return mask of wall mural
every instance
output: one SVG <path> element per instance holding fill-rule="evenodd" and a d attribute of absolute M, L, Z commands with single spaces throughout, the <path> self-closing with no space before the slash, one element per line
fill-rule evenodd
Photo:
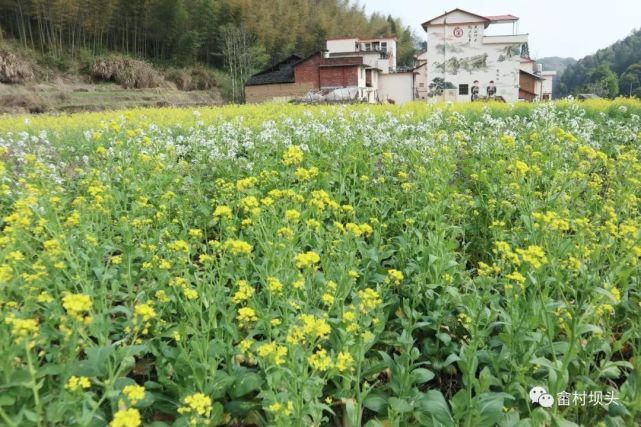
<path fill-rule="evenodd" d="M 507 46 L 503 48 L 502 53 L 499 55 L 498 60 L 499 62 L 503 62 L 516 56 L 520 56 L 521 54 L 521 50 L 522 48 L 520 44 L 516 44 L 516 45 Z"/>
<path fill-rule="evenodd" d="M 431 97 L 438 96 L 442 95 L 445 89 L 455 89 L 456 86 L 451 82 L 447 81 L 439 77 L 435 77 L 431 82 L 428 87 L 429 91 L 426 96 Z"/>
<path fill-rule="evenodd" d="M 483 54 L 477 55 L 471 57 L 463 58 L 452 57 L 444 62 L 434 62 L 434 67 L 442 72 L 452 74 L 457 74 L 462 69 L 468 72 L 475 70 L 486 70 L 488 66 L 487 64 L 488 54 L 484 52 Z"/>
<path fill-rule="evenodd" d="M 469 48 L 470 47 L 469 43 L 464 44 L 462 45 L 463 47 L 459 46 L 456 44 L 445 44 L 441 43 L 441 44 L 434 45 L 437 52 L 437 53 L 442 55 L 446 53 L 446 49 L 447 49 L 447 53 L 461 53 L 465 51 L 464 47 L 465 47 Z"/>

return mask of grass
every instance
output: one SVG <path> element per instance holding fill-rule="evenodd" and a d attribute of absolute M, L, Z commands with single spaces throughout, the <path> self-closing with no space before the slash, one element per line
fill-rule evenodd
<path fill-rule="evenodd" d="M 222 104 L 222 99 L 216 90 L 202 91 L 183 91 L 168 89 L 124 89 L 115 84 L 102 84 L 96 85 L 80 84 L 60 85 L 39 85 L 35 87 L 16 86 L 12 87 L 4 86 L 0 91 L 0 113 L 33 112 L 65 113 L 118 110 L 148 107 L 195 107 L 217 105 Z"/>

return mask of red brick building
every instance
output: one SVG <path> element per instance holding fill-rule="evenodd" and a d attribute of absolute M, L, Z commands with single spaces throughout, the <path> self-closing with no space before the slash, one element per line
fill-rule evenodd
<path fill-rule="evenodd" d="M 375 100 L 377 77 L 380 70 L 364 64 L 362 56 L 340 57 L 329 57 L 322 51 L 304 58 L 293 55 L 251 77 L 245 86 L 246 102 L 255 103 L 270 101 L 286 101 L 304 96 L 307 92 L 328 89 L 349 88 L 354 89 L 355 96 L 362 100 L 371 101 Z"/>

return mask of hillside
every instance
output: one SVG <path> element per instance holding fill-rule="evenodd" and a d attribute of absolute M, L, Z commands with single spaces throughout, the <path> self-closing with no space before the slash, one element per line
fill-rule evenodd
<path fill-rule="evenodd" d="M 634 32 L 624 39 L 581 59 L 575 63 L 567 66 L 558 80 L 558 96 L 564 96 L 584 92 L 595 93 L 600 96 L 608 97 L 636 95 L 641 98 L 641 30 Z"/>
<path fill-rule="evenodd" d="M 67 0 L 45 7 L 37 0 L 25 0 L 17 2 L 0 2 L 0 45 L 10 42 L 28 56 L 36 56 L 38 64 L 68 75 L 79 61 L 84 65 L 78 68 L 87 74 L 87 68 L 98 59 L 115 54 L 145 61 L 157 68 L 182 68 L 202 65 L 225 74 L 218 76 L 218 86 L 230 101 L 242 101 L 243 85 L 250 75 L 265 66 L 293 53 L 306 54 L 322 48 L 326 38 L 349 35 L 369 37 L 391 35 L 398 37 L 399 65 L 412 63 L 416 40 L 409 27 L 404 27 L 399 19 L 378 14 L 367 15 L 363 6 L 349 0 L 274 0 L 269 2 L 253 0 Z"/>
<path fill-rule="evenodd" d="M 6 42 L 0 44 L 0 113 L 97 111 L 137 107 L 152 107 L 165 106 L 184 107 L 223 104 L 226 75 L 203 66 L 177 67 L 160 66 L 144 61 L 113 54 L 104 56 L 82 58 L 60 57 L 59 63 L 51 63 L 47 55 Z"/>
<path fill-rule="evenodd" d="M 544 70 L 549 70 L 556 71 L 560 76 L 568 66 L 573 64 L 577 62 L 576 58 L 566 57 L 562 57 L 555 56 L 551 57 L 537 58 L 537 62 L 543 65 Z"/>

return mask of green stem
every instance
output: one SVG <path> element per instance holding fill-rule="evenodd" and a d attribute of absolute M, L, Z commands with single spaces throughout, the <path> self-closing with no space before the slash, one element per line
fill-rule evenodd
<path fill-rule="evenodd" d="M 17 427 L 17 424 L 11 420 L 8 416 L 4 411 L 0 405 L 0 418 L 5 422 L 7 426 L 12 427 Z"/>
<path fill-rule="evenodd" d="M 36 379 L 37 377 L 37 372 L 34 367 L 31 356 L 31 352 L 27 345 L 26 351 L 27 355 L 27 361 L 30 374 L 31 378 L 31 388 L 33 395 L 37 413 L 38 417 L 38 426 L 42 426 L 42 414 L 43 410 L 38 391 Z"/>

